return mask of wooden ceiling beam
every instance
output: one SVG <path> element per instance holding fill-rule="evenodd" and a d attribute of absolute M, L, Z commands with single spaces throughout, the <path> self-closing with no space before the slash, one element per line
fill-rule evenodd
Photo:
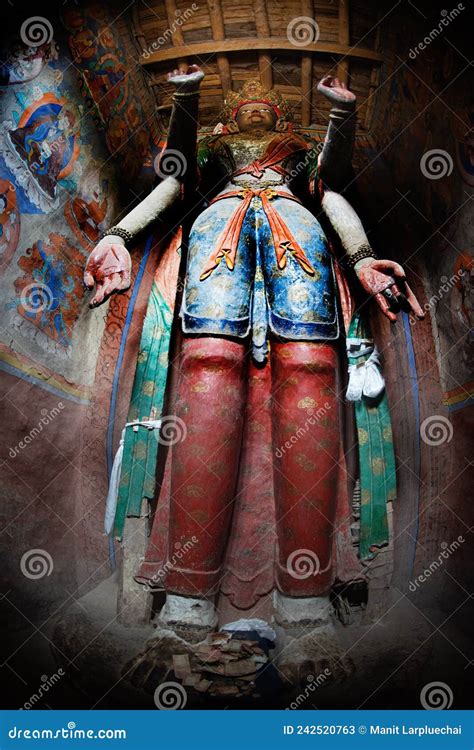
<path fill-rule="evenodd" d="M 140 16 L 137 8 L 135 4 L 131 7 L 131 17 L 133 32 L 138 48 L 143 55 L 143 51 L 147 49 L 147 44 L 145 36 L 141 27 Z"/>
<path fill-rule="evenodd" d="M 271 33 L 267 9 L 265 0 L 254 0 L 255 24 L 258 37 L 262 39 L 271 38 Z M 263 86 L 270 91 L 273 87 L 273 75 L 271 59 L 269 52 L 265 50 L 260 50 L 258 57 L 260 79 Z"/>
<path fill-rule="evenodd" d="M 212 33 L 214 40 L 219 42 L 225 40 L 225 28 L 221 0 L 207 0 Z M 231 70 L 227 54 L 219 52 L 216 58 L 218 71 L 221 79 L 222 87 L 224 98 L 227 91 L 232 90 L 232 83 Z"/>
<path fill-rule="evenodd" d="M 338 35 L 339 43 L 349 48 L 350 46 L 349 5 L 349 0 L 339 0 L 338 13 Z M 344 59 L 338 62 L 337 75 L 340 81 L 348 85 L 349 71 L 349 59 Z"/>
<path fill-rule="evenodd" d="M 134 42 L 134 46 L 140 58 L 147 49 L 147 42 L 140 21 L 140 16 L 136 4 L 132 7 L 125 24 L 129 35 Z M 156 114 L 158 108 L 161 103 L 161 99 L 158 93 L 154 75 L 148 71 L 142 70 L 141 78 L 146 91 L 140 94 L 140 98 L 146 112 L 152 102 L 155 104 L 151 106 Z M 152 117 L 149 121 L 153 139 L 158 142 L 161 137 L 163 126 L 160 118 Z"/>
<path fill-rule="evenodd" d="M 376 95 L 379 85 L 381 71 L 380 67 L 374 66 L 372 69 L 367 100 L 365 123 L 365 127 L 367 131 L 371 128 Z M 379 24 L 376 31 L 375 47 L 376 51 L 380 49 L 380 24 Z"/>
<path fill-rule="evenodd" d="M 312 54 L 306 52 L 304 47 L 302 51 L 301 68 L 301 91 L 302 95 L 301 112 L 301 123 L 303 127 L 307 127 L 311 124 L 312 106 L 312 71 L 313 65 Z M 313 0 L 302 0 L 302 15 L 313 20 L 314 20 L 314 15 Z"/>
<path fill-rule="evenodd" d="M 177 48 L 183 48 L 185 45 L 184 37 L 181 28 L 176 23 L 176 18 L 180 15 L 175 0 L 164 0 L 165 7 L 169 29 L 173 30 L 171 37 L 173 46 Z M 176 55 L 173 59 L 177 59 L 178 68 L 187 64 L 187 55 Z"/>
<path fill-rule="evenodd" d="M 228 39 L 221 41 L 210 41 L 194 43 L 160 50 L 152 53 L 147 59 L 139 60 L 144 67 L 159 62 L 183 58 L 184 59 L 220 53 L 242 52 L 252 50 L 292 51 L 294 53 L 296 49 L 293 43 L 285 37 L 271 37 L 267 38 L 245 39 Z M 308 44 L 304 49 L 305 53 L 313 53 L 333 55 L 360 59 L 380 65 L 383 61 L 383 55 L 371 49 L 358 47 L 352 48 L 341 44 L 325 43 L 319 42 Z"/>

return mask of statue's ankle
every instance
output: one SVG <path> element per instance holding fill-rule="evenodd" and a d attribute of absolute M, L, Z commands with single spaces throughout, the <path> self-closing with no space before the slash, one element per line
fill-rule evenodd
<path fill-rule="evenodd" d="M 274 613 L 275 622 L 286 629 L 312 628 L 325 627 L 329 628 L 333 626 L 333 609 L 328 595 L 315 596 L 311 597 L 295 597 L 284 594 L 275 589 L 273 597 Z"/>
<path fill-rule="evenodd" d="M 173 631 L 181 638 L 190 642 L 197 642 L 204 639 L 208 633 L 214 630 L 217 626 L 218 619 L 213 597 L 207 598 L 198 598 L 168 593 L 163 607 L 158 618 L 158 622 L 161 627 Z"/>
<path fill-rule="evenodd" d="M 310 682 L 312 689 L 344 679 L 352 670 L 350 659 L 346 658 L 342 651 L 334 621 L 333 608 L 328 594 L 311 597 L 293 597 L 274 591 L 274 615 L 277 626 L 277 647 L 275 658 L 279 670 L 291 686 L 301 685 L 306 687 Z"/>

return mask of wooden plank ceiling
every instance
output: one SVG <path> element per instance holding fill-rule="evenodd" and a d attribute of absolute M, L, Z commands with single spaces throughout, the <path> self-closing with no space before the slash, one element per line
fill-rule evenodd
<path fill-rule="evenodd" d="M 259 78 L 266 87 L 278 89 L 292 105 L 295 122 L 304 127 L 326 125 L 329 105 L 316 89 L 318 81 L 326 74 L 336 75 L 353 89 L 358 97 L 358 119 L 360 128 L 367 130 L 370 126 L 373 94 L 377 86 L 379 69 L 383 58 L 380 51 L 379 26 L 374 4 L 356 0 L 243 0 L 200 0 L 194 3 L 183 0 L 139 0 L 134 5 L 129 20 L 143 70 L 154 93 L 158 111 L 166 118 L 171 106 L 172 87 L 166 82 L 166 73 L 181 63 L 194 63 L 201 66 L 206 74 L 202 87 L 200 110 L 200 126 L 212 126 L 221 119 L 225 92 L 230 89 L 238 90 L 247 79 Z M 295 35 L 300 31 L 303 36 L 294 36 L 289 29 L 292 22 Z"/>

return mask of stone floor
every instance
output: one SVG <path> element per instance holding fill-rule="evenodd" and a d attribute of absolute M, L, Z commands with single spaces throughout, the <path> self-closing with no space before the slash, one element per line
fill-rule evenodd
<path fill-rule="evenodd" d="M 344 625 L 336 621 L 335 630 L 340 648 L 338 663 L 328 659 L 328 645 L 315 633 L 308 633 L 303 639 L 284 643 L 283 649 L 289 647 L 301 679 L 291 686 L 282 675 L 260 700 L 253 699 L 247 706 L 245 697 L 237 701 L 227 698 L 211 699 L 192 690 L 186 692 L 185 703 L 187 708 L 352 708 L 364 707 L 387 708 L 418 708 L 420 690 L 431 679 L 444 679 L 449 683 L 449 671 L 454 669 L 455 654 L 440 648 L 447 643 L 406 598 L 391 591 L 385 611 L 355 610 L 351 623 Z M 89 708 L 155 708 L 154 695 L 156 688 L 163 683 L 178 684 L 170 665 L 174 653 L 189 653 L 191 647 L 183 641 L 178 642 L 171 632 L 162 632 L 152 621 L 135 628 L 121 624 L 117 618 L 118 577 L 114 574 L 72 606 L 57 624 L 53 636 L 58 663 L 64 662 L 64 655 L 73 662 L 75 669 L 65 668 L 79 701 Z M 131 679 L 138 655 L 145 651 L 155 663 L 147 665 L 147 681 Z M 325 658 L 329 660 L 330 677 L 324 671 Z M 277 651 L 282 651 L 280 636 Z"/>

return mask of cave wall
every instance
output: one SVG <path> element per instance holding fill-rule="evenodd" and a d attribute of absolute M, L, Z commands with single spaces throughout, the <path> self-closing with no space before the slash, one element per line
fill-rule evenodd
<path fill-rule="evenodd" d="M 388 383 L 396 438 L 399 482 L 398 505 L 395 512 L 397 541 L 394 583 L 401 591 L 414 593 L 414 600 L 451 612 L 453 601 L 462 605 L 473 576 L 470 548 L 472 543 L 472 511 L 467 499 L 472 478 L 468 457 L 472 422 L 473 385 L 472 376 L 472 326 L 473 188 L 472 127 L 474 116 L 473 80 L 466 20 L 467 9 L 453 13 L 424 3 L 403 13 L 390 12 L 384 22 L 381 35 L 385 59 L 375 95 L 374 119 L 370 134 L 374 150 L 358 163 L 358 184 L 371 239 L 379 253 L 402 262 L 427 314 L 425 320 L 417 322 L 411 317 L 391 328 L 379 321 L 388 345 L 384 353 L 386 368 L 401 368 L 398 378 Z M 436 561 L 442 561 L 443 572 L 431 576 L 430 570 L 421 585 L 417 578 Z M 443 557 L 445 549 L 462 536 L 457 553 Z"/>
<path fill-rule="evenodd" d="M 115 424 L 108 418 L 114 372 L 129 295 L 122 295 L 100 309 L 91 312 L 82 279 L 85 260 L 102 232 L 148 189 L 155 176 L 153 165 L 157 150 L 152 111 L 146 111 L 139 96 L 142 79 L 130 73 L 130 40 L 120 23 L 118 4 L 81 3 L 80 8 L 59 3 L 43 9 L 47 22 L 35 29 L 28 26 L 28 12 L 10 8 L 9 23 L 2 31 L 0 163 L 0 196 L 2 201 L 0 247 L 2 302 L 0 309 L 0 385 L 3 410 L 0 439 L 3 475 L 1 491 L 2 591 L 9 591 L 2 605 L 14 644 L 26 642 L 23 653 L 38 653 L 48 647 L 47 637 L 30 631 L 31 620 L 47 629 L 51 616 L 111 573 L 107 540 L 103 532 L 103 508 L 110 462 L 104 446 L 104 428 L 109 422 L 111 444 L 116 437 Z M 124 358 L 124 387 L 135 371 Z M 133 276 L 137 269 L 142 247 L 134 252 Z M 23 83 L 17 78 L 27 77 L 36 65 L 37 76 Z M 117 413 L 117 423 L 121 425 L 125 417 Z"/>
<path fill-rule="evenodd" d="M 426 19 L 408 20 L 396 29 L 387 30 L 385 45 L 389 80 L 380 93 L 372 134 L 390 170 L 396 189 L 405 195 L 403 204 L 409 214 L 411 208 L 419 220 L 417 229 L 422 242 L 410 252 L 425 264 L 429 296 L 447 297 L 442 305 L 433 300 L 431 308 L 438 348 L 439 368 L 444 399 L 451 413 L 472 404 L 473 353 L 467 334 L 470 327 L 469 272 L 472 266 L 473 227 L 472 200 L 474 177 L 472 153 L 472 128 L 474 121 L 473 79 L 468 58 L 469 48 L 466 41 L 464 10 L 453 16 L 433 11 Z M 437 29 L 443 19 L 447 24 L 428 46 L 422 39 L 430 39 L 430 30 Z M 445 291 L 446 280 L 451 288 Z"/>

